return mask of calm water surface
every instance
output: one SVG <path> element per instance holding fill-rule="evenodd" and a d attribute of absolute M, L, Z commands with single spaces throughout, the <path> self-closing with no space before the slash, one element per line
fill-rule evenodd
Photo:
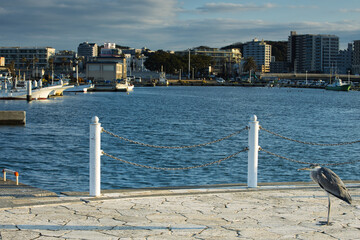
<path fill-rule="evenodd" d="M 262 127 L 294 139 L 313 142 L 332 143 L 360 140 L 360 92 L 337 92 L 309 89 L 218 87 L 158 87 L 154 88 L 136 88 L 132 93 L 105 92 L 81 94 L 67 93 L 64 97 L 28 103 L 24 101 L 0 101 L 0 110 L 25 110 L 27 115 L 27 123 L 25 127 L 0 126 L 0 144 L 1 156 L 0 167 L 14 169 L 20 173 L 20 182 L 57 192 L 66 191 L 88 191 L 89 159 L 89 125 L 92 117 L 96 115 L 105 129 L 118 135 L 149 144 L 171 146 L 199 144 L 218 139 L 243 128 L 248 124 L 251 115 L 257 115 Z M 246 183 L 247 173 L 247 154 L 246 152 L 215 165 L 190 170 L 176 171 L 165 171 L 146 169 L 125 164 L 102 155 L 102 189 L 195 185 L 226 183 Z M 182 150 L 152 149 L 128 143 L 102 133 L 102 150 L 110 154 L 128 161 L 159 167 L 186 167 L 203 164 L 224 158 L 242 149 L 247 146 L 247 130 L 229 139 L 209 146 Z M 272 152 L 301 161 L 326 163 L 360 160 L 360 144 L 330 147 L 312 146 L 290 142 L 260 131 L 260 146 Z M 308 173 L 295 171 L 303 165 L 286 161 L 260 152 L 259 157 L 259 182 L 292 181 L 310 181 Z M 341 178 L 349 180 L 360 180 L 358 171 L 360 163 L 331 167 Z"/>

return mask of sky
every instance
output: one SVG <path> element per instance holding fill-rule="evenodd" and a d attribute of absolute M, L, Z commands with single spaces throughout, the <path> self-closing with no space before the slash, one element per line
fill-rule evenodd
<path fill-rule="evenodd" d="M 57 50 L 77 50 L 78 45 L 83 42 L 96 43 L 100 45 L 109 42 L 134 48 L 146 47 L 152 50 L 183 50 L 199 46 L 206 46 L 218 48 L 239 42 L 247 42 L 255 38 L 276 41 L 286 41 L 291 31 L 295 31 L 299 34 L 334 34 L 340 38 L 340 49 L 346 48 L 348 43 L 354 40 L 360 40 L 360 0 L 354 0 L 251 0 L 214 0 L 210 1 L 200 0 L 0 0 L 0 47 L 18 46 L 23 47 L 52 47 Z"/>

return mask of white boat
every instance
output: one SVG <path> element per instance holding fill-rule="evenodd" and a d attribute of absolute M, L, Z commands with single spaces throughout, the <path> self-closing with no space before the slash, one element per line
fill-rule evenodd
<path fill-rule="evenodd" d="M 94 85 L 92 84 L 88 84 L 84 85 L 75 85 L 71 88 L 65 89 L 64 92 L 87 92 L 87 91 L 92 89 L 93 87 L 94 89 Z"/>
<path fill-rule="evenodd" d="M 0 93 L 0 100 L 27 100 L 27 91 L 24 87 L 20 89 L 2 90 Z M 55 90 L 62 87 L 63 86 L 55 85 L 57 86 L 52 86 L 32 89 L 31 98 L 31 100 L 43 100 L 48 99 L 50 93 Z"/>
<path fill-rule="evenodd" d="M 168 79 L 167 81 L 165 72 L 161 71 L 163 72 L 160 72 L 159 77 L 158 85 L 164 86 L 168 86 L 169 84 Z"/>
<path fill-rule="evenodd" d="M 125 92 L 132 91 L 134 87 L 135 86 L 128 81 L 126 80 L 122 80 L 120 81 L 116 84 L 116 89 L 117 91 L 121 91 Z"/>
<path fill-rule="evenodd" d="M 94 87 L 92 90 L 95 91 L 124 91 L 122 92 L 132 91 L 134 87 L 134 85 L 133 85 L 126 80 L 117 80 L 115 81 L 99 81 L 95 82 Z"/>
<path fill-rule="evenodd" d="M 50 91 L 50 96 L 63 96 L 63 94 L 64 90 L 74 88 L 74 85 L 65 85 L 56 89 L 51 92 Z"/>

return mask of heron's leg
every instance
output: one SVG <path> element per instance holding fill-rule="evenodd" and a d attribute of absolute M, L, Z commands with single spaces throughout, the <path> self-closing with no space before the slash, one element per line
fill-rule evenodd
<path fill-rule="evenodd" d="M 328 195 L 327 193 L 328 197 L 328 214 L 327 221 L 327 225 L 329 225 L 330 212 L 331 204 L 329 193 Z"/>

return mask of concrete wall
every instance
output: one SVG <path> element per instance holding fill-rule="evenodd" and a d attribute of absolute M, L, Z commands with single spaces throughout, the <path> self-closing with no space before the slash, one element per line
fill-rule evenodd
<path fill-rule="evenodd" d="M 25 125 L 26 123 L 26 112 L 24 111 L 0 111 L 0 125 Z"/>

